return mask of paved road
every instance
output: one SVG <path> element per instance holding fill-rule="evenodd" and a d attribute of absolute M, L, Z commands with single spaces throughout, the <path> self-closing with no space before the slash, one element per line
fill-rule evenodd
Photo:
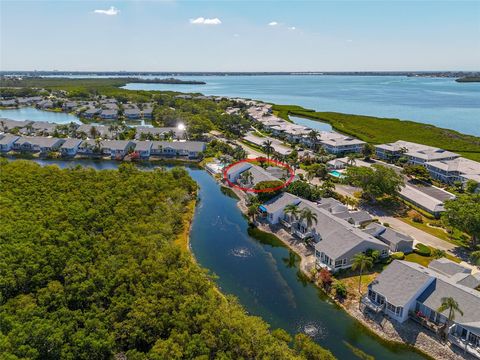
<path fill-rule="evenodd" d="M 378 217 L 381 222 L 389 223 L 391 227 L 412 237 L 418 242 L 443 250 L 448 251 L 457 256 L 461 256 L 460 249 L 459 247 L 453 244 L 418 229 L 404 222 L 397 218 L 391 216 L 387 216 L 381 211 L 377 209 L 367 208 L 366 210 L 370 212 L 374 216 Z M 360 190 L 358 188 L 346 185 L 336 184 L 336 191 L 340 194 L 353 197 L 353 193 Z"/>
<path fill-rule="evenodd" d="M 253 149 L 249 147 L 243 143 L 237 140 L 236 139 L 236 144 L 242 147 L 247 153 L 247 158 L 253 159 L 252 158 L 264 157 L 267 156 L 263 153 L 259 151 Z"/>

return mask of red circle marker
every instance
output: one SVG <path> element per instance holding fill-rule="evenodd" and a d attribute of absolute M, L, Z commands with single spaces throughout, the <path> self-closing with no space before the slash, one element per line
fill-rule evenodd
<path fill-rule="evenodd" d="M 246 192 L 258 193 L 265 192 L 273 192 L 281 189 L 289 185 L 293 181 L 295 174 L 293 168 L 286 164 L 276 160 L 259 157 L 260 158 L 249 159 L 245 159 L 235 162 L 231 164 L 227 167 L 223 169 L 223 179 L 227 182 L 230 187 L 236 188 Z M 263 161 L 267 163 L 271 163 L 282 167 L 288 170 L 290 176 L 288 180 L 283 184 L 273 188 L 269 188 L 257 190 L 258 189 L 248 188 L 242 187 L 234 183 L 229 180 L 227 174 L 229 170 L 234 166 L 240 163 L 252 163 L 258 161 Z"/>

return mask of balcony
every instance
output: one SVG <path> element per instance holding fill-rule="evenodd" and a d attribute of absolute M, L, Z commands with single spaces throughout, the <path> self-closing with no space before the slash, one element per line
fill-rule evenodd
<path fill-rule="evenodd" d="M 480 347 L 468 342 L 462 338 L 458 337 L 454 334 L 449 334 L 448 338 L 449 342 L 455 345 L 471 355 L 479 359 L 480 359 Z"/>
<path fill-rule="evenodd" d="M 304 240 L 310 237 L 313 237 L 313 233 L 310 231 L 303 232 L 297 229 L 293 229 L 292 232 L 292 234 L 296 236 L 302 240 Z"/>
<path fill-rule="evenodd" d="M 384 304 L 380 304 L 373 301 L 365 294 L 366 295 L 363 295 L 361 299 L 361 303 L 363 304 L 371 310 L 377 313 L 381 312 L 385 307 L 385 302 Z"/>
<path fill-rule="evenodd" d="M 411 319 L 421 325 L 425 328 L 430 330 L 437 334 L 439 334 L 443 331 L 446 326 L 446 323 L 440 323 L 434 322 L 429 319 L 419 311 L 415 312 L 411 311 L 409 314 L 410 319 Z"/>
<path fill-rule="evenodd" d="M 290 222 L 284 219 L 280 219 L 280 223 L 285 227 L 288 229 L 290 229 L 292 225 Z"/>

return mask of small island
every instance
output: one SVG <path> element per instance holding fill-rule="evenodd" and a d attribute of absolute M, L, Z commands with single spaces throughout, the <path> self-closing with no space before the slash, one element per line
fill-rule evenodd
<path fill-rule="evenodd" d="M 480 82 L 480 75 L 478 76 L 467 76 L 456 79 L 455 81 L 461 83 L 479 82 Z"/>
<path fill-rule="evenodd" d="M 189 80 L 183 80 L 175 78 L 166 78 L 142 79 L 136 78 L 135 77 L 134 82 L 141 83 L 145 83 L 166 84 L 174 84 L 195 85 L 204 85 L 207 83 L 203 81 Z"/>

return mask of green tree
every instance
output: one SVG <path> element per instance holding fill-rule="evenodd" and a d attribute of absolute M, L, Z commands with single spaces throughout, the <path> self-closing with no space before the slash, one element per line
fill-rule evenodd
<path fill-rule="evenodd" d="M 371 158 L 374 153 L 375 155 L 375 149 L 374 145 L 370 144 L 371 143 L 366 143 L 363 148 L 362 153 L 363 157 L 364 155 L 364 160 L 369 161 Z"/>
<path fill-rule="evenodd" d="M 415 178 L 417 180 L 425 182 L 431 182 L 431 177 L 429 172 L 424 166 L 420 165 L 407 165 L 403 168 L 402 172 L 411 178 Z"/>
<path fill-rule="evenodd" d="M 392 196 L 396 196 L 404 184 L 404 181 L 402 176 L 398 174 L 391 168 L 376 164 L 375 164 L 370 167 L 348 167 L 344 172 L 347 182 L 359 187 L 362 188 L 362 195 L 371 200 L 375 200 L 380 197 L 387 195 Z"/>
<path fill-rule="evenodd" d="M 473 263 L 478 266 L 479 264 L 480 266 L 480 250 L 478 251 L 474 251 L 470 254 L 470 258 L 472 262 Z"/>
<path fill-rule="evenodd" d="M 471 236 L 471 241 L 470 243 L 472 250 L 476 250 L 478 239 L 480 235 L 480 194 L 464 194 L 458 196 L 456 199 L 445 201 L 445 211 L 443 214 L 443 219 L 447 225 L 457 228 L 467 233 Z"/>
<path fill-rule="evenodd" d="M 359 279 L 358 290 L 360 294 L 361 292 L 361 285 L 362 275 L 365 270 L 368 270 L 372 268 L 373 264 L 373 259 L 365 254 L 363 253 L 359 253 L 353 256 L 352 268 L 354 271 L 358 269 L 359 271 Z"/>

